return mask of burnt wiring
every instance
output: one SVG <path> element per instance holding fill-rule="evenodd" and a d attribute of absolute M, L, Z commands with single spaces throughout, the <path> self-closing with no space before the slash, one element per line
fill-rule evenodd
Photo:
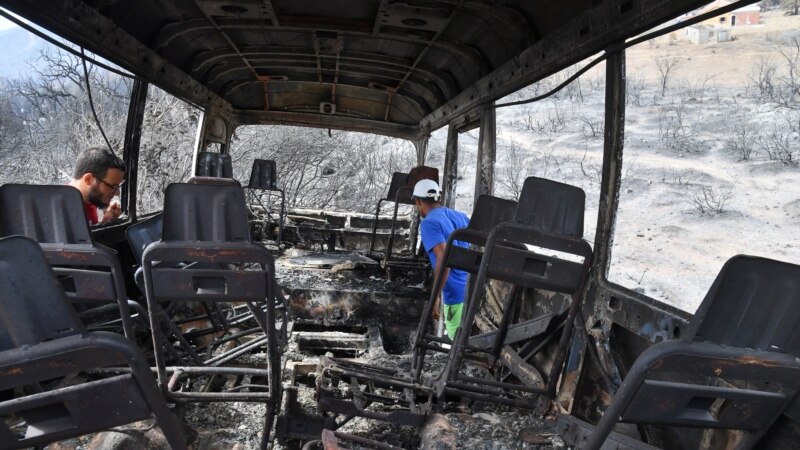
<path fill-rule="evenodd" d="M 108 147 L 112 154 L 116 154 L 107 137 L 97 115 L 93 99 L 89 74 L 83 47 L 81 47 L 80 53 L 86 86 L 89 103 L 95 121 L 98 128 Z"/>

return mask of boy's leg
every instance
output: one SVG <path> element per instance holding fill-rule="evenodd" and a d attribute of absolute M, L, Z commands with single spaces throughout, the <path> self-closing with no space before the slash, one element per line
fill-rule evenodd
<path fill-rule="evenodd" d="M 444 314 L 445 324 L 447 332 L 448 337 L 453 340 L 461 322 L 463 302 L 462 303 L 451 305 L 444 305 Z"/>

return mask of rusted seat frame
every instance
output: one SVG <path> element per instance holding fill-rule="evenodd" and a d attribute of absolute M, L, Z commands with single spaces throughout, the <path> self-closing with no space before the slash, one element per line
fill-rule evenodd
<path fill-rule="evenodd" d="M 505 222 L 496 226 L 489 235 L 470 297 L 466 302 L 461 324 L 448 355 L 446 366 L 439 376 L 429 381 L 436 391 L 438 397 L 450 396 L 465 397 L 476 400 L 500 403 L 518 407 L 535 408 L 535 402 L 498 396 L 500 392 L 519 392 L 537 394 L 551 398 L 555 395 L 558 380 L 565 358 L 575 319 L 586 288 L 593 257 L 591 246 L 583 239 L 543 232 L 519 223 Z M 514 248 L 521 244 L 530 245 L 573 255 L 583 258 L 582 263 L 562 261 L 565 266 L 580 266 L 582 275 L 573 290 L 555 289 L 545 283 L 540 287 L 536 281 L 527 286 L 569 294 L 571 298 L 560 334 L 557 351 L 544 386 L 538 387 L 488 380 L 465 376 L 460 373 L 468 350 L 476 350 L 469 345 L 471 328 L 482 306 L 483 287 L 488 279 L 511 281 L 504 273 L 490 270 L 493 255 L 499 247 Z M 507 329 L 501 324 L 490 353 L 494 364 L 502 362 L 500 355 Z M 539 259 L 551 264 L 556 263 L 557 258 L 541 255 L 533 251 L 516 250 L 525 253 L 526 259 Z M 509 297 L 504 305 L 504 320 L 510 313 L 514 297 Z"/>
<path fill-rule="evenodd" d="M 270 192 L 279 192 L 281 199 L 281 204 L 278 223 L 279 229 L 276 243 L 279 248 L 281 244 L 284 230 L 286 213 L 285 209 L 286 203 L 285 191 L 277 187 L 277 173 L 275 161 L 271 160 L 255 159 L 253 165 L 249 182 L 247 187 L 253 194 L 253 196 L 266 214 L 269 214 L 268 210 L 263 203 L 260 197 L 254 192 L 258 190 Z M 269 171 L 270 175 L 266 184 L 261 182 L 261 178 L 256 175 L 263 171 L 263 167 L 269 167 Z"/>
<path fill-rule="evenodd" d="M 263 333 L 267 350 L 268 368 L 263 369 L 223 366 L 227 361 L 240 355 L 235 348 L 221 359 L 213 358 L 200 365 L 176 367 L 167 367 L 162 350 L 162 337 L 159 331 L 152 333 L 158 383 L 165 395 L 175 401 L 199 401 L 265 402 L 266 414 L 261 443 L 262 448 L 266 449 L 270 436 L 270 432 L 281 397 L 279 336 L 276 331 L 276 290 L 274 260 L 270 252 L 262 246 L 249 241 L 249 232 L 243 241 L 207 240 L 178 240 L 169 236 L 148 246 L 143 255 L 143 266 L 147 301 L 151 312 L 150 316 L 151 326 L 155 326 L 159 320 L 152 307 L 161 301 L 244 302 Z M 256 376 L 268 379 L 268 392 L 182 392 L 174 389 L 181 378 L 202 375 Z M 241 187 L 226 183 L 212 187 L 221 191 L 234 189 L 240 192 L 226 201 L 235 201 L 243 216 L 233 219 L 245 221 L 237 226 L 246 228 L 244 193 Z M 210 290 L 206 292 L 194 285 L 195 277 L 224 280 L 225 292 Z M 199 263 L 205 267 L 209 264 L 221 267 L 217 269 L 174 268 L 166 262 Z M 216 220 L 231 220 L 228 216 Z M 222 268 L 236 265 L 236 269 Z M 209 183 L 198 183 L 207 188 Z"/>
<path fill-rule="evenodd" d="M 537 177 L 529 177 L 524 183 L 522 193 L 512 219 L 494 226 L 486 239 L 478 271 L 466 300 L 460 326 L 450 350 L 445 368 L 439 375 L 426 381 L 437 390 L 437 397 L 457 396 L 535 409 L 543 404 L 539 401 L 509 398 L 508 394 L 536 394 L 545 399 L 554 397 L 560 371 L 565 358 L 575 319 L 586 288 L 593 257 L 591 246 L 582 239 L 585 209 L 585 193 L 578 187 Z M 532 328 L 533 333 L 514 329 L 514 341 L 518 340 L 520 334 L 528 341 L 523 348 L 528 349 L 523 360 L 519 354 L 503 358 L 502 351 L 508 348 L 507 354 L 515 353 L 505 344 L 519 297 L 513 290 L 503 301 L 501 318 L 495 332 L 471 337 L 472 328 L 482 307 L 488 279 L 508 282 L 513 285 L 568 295 L 563 322 L 550 327 L 550 319 L 555 315 L 543 314 L 540 323 L 526 322 L 513 325 Z M 488 354 L 490 367 L 495 369 L 501 364 L 512 372 L 516 365 L 529 359 L 544 349 L 556 335 L 560 336 L 547 380 L 531 365 L 534 372 L 523 385 L 465 376 L 460 373 L 466 357 L 479 353 Z M 530 250 L 527 246 L 532 246 L 571 255 L 583 259 L 580 263 Z M 421 357 L 413 361 L 421 367 Z"/>
<path fill-rule="evenodd" d="M 402 261 L 392 257 L 397 219 L 400 204 L 414 205 L 413 192 L 416 183 L 423 179 L 431 179 L 438 184 L 438 169 L 425 166 L 416 166 L 410 170 L 406 179 L 406 184 L 398 188 L 395 194 L 393 215 L 386 250 L 382 261 L 382 265 L 385 269 L 394 266 L 398 266 L 415 269 L 427 269 L 430 265 L 427 258 L 415 258 L 419 255 L 412 255 L 413 261 Z M 417 234 L 418 230 L 412 225 L 411 234 L 409 238 L 412 253 L 416 250 L 417 238 Z M 436 173 L 436 179 L 431 178 L 424 175 L 425 170 Z M 375 226 L 377 225 L 377 210 Z"/>
<path fill-rule="evenodd" d="M 600 449 L 618 421 L 644 424 L 717 429 L 741 430 L 745 433 L 733 443 L 735 449 L 753 448 L 782 414 L 795 414 L 800 395 L 800 342 L 795 322 L 800 313 L 800 266 L 762 258 L 738 255 L 726 262 L 681 338 L 654 344 L 639 355 L 626 375 L 612 402 L 586 441 L 577 446 L 582 449 Z M 721 405 L 713 406 L 721 399 L 725 400 Z M 696 404 L 692 402 L 698 398 L 704 400 Z"/>
<path fill-rule="evenodd" d="M 322 409 L 346 414 L 402 423 L 408 425 L 421 426 L 427 416 L 433 409 L 435 400 L 432 388 L 419 383 L 419 372 L 412 372 L 411 378 L 403 377 L 393 371 L 378 367 L 335 358 L 321 357 L 320 362 L 320 370 L 317 380 L 317 400 Z M 482 246 L 490 233 L 475 229 L 482 220 L 479 215 L 469 228 L 459 229 L 452 233 L 446 246 L 444 261 L 449 261 L 450 255 L 462 254 L 461 260 L 480 257 L 480 252 L 469 248 L 453 246 L 452 242 L 457 239 Z M 426 334 L 430 323 L 430 314 L 437 297 L 432 294 L 420 320 L 414 345 L 414 356 L 423 361 L 425 349 L 433 349 L 441 351 L 440 347 L 431 346 L 430 341 L 444 341 Z M 354 396 L 354 401 L 340 400 L 326 390 L 324 384 L 329 381 L 333 382 L 334 378 L 342 379 L 354 385 L 351 391 Z M 397 410 L 387 413 L 366 410 L 366 401 L 355 398 L 361 391 L 361 387 L 367 390 L 375 401 L 389 405 L 403 405 L 407 410 Z M 501 217 L 510 216 L 514 211 L 507 206 L 515 206 L 514 202 L 489 196 L 480 196 L 479 203 L 486 211 L 491 204 L 507 209 Z M 434 283 L 432 292 L 436 292 L 441 283 L 438 279 Z M 417 403 L 416 398 L 427 400 Z M 374 391 L 381 389 L 380 395 Z"/>
<path fill-rule="evenodd" d="M 62 185 L 23 185 L 7 184 L 0 187 L 0 192 L 12 189 L 35 190 L 43 192 L 28 196 L 29 201 L 38 202 L 54 200 L 43 194 L 48 193 L 63 195 L 63 202 L 52 202 L 48 211 L 52 220 L 53 215 L 61 213 L 65 210 L 80 211 L 80 223 L 67 222 L 72 230 L 63 230 L 54 237 L 57 242 L 39 242 L 46 258 L 56 274 L 62 277 L 73 277 L 75 284 L 75 292 L 64 291 L 68 298 L 75 303 L 106 304 L 83 313 L 90 316 L 93 312 L 111 310 L 107 305 L 116 303 L 125 336 L 134 340 L 134 328 L 130 308 L 134 309 L 143 317 L 144 310 L 139 304 L 128 299 L 124 281 L 124 274 L 119 261 L 109 248 L 94 243 L 88 226 L 83 217 L 83 204 L 79 191 L 71 187 Z M 26 223 L 11 227 L 9 232 L 20 233 L 38 242 L 36 227 L 45 227 L 40 223 Z M 4 193 L 4 201 L 15 202 Z M 54 220 L 48 227 L 58 225 Z M 66 221 L 70 218 L 69 214 L 64 214 Z M 78 235 L 81 241 L 72 241 Z M 23 230 L 15 229 L 21 226 Z"/>
<path fill-rule="evenodd" d="M 447 239 L 443 257 L 442 271 L 446 268 L 455 268 L 475 275 L 479 270 L 483 252 L 475 247 L 484 247 L 493 226 L 514 213 L 509 207 L 516 206 L 515 202 L 485 195 L 478 198 L 476 205 L 476 212 L 472 214 L 477 220 L 483 209 L 489 210 L 484 203 L 496 203 L 501 206 L 505 203 L 508 210 L 495 217 L 490 217 L 492 224 L 487 231 L 472 224 L 473 218 L 467 228 L 457 229 Z M 422 315 L 415 334 L 412 355 L 412 372 L 414 380 L 419 381 L 427 351 L 448 352 L 439 345 L 432 345 L 432 343 L 447 344 L 449 340 L 428 334 L 432 321 L 431 315 L 439 300 L 437 294 L 441 288 L 443 281 L 442 274 L 439 272 L 434 275 L 434 280 L 430 296 L 423 310 Z M 457 241 L 465 242 L 472 247 L 461 247 L 453 244 Z M 492 211 L 497 212 L 493 207 Z"/>
<path fill-rule="evenodd" d="M 372 227 L 369 251 L 370 254 L 374 252 L 375 243 L 377 232 L 380 211 L 382 203 L 387 201 L 391 201 L 395 202 L 396 206 L 399 199 L 398 194 L 400 189 L 407 184 L 409 174 L 401 172 L 394 172 L 392 178 L 387 195 L 383 198 L 379 199 L 376 206 Z M 394 210 L 396 215 L 397 206 Z M 405 203 L 409 205 L 414 203 Z M 394 229 L 394 224 L 391 228 Z"/>
<path fill-rule="evenodd" d="M 4 252 L 12 251 L 11 264 L 17 256 L 27 264 L 25 281 L 8 291 L 4 291 L 6 312 L 11 313 L 17 308 L 25 308 L 12 318 L 18 328 L 8 323 L 3 335 L 4 343 L 18 346 L 0 351 L 0 391 L 31 385 L 77 373 L 110 367 L 128 369 L 125 374 L 64 387 L 58 387 L 0 402 L 0 416 L 35 410 L 37 415 L 52 414 L 54 422 L 42 429 L 40 435 L 19 440 L 4 424 L 0 422 L 0 445 L 4 448 L 26 448 L 98 431 L 148 418 L 153 413 L 172 449 L 187 449 L 179 427 L 157 387 L 144 357 L 129 340 L 117 334 L 99 331 L 87 332 L 77 317 L 49 266 L 39 245 L 29 238 L 15 236 L 0 240 Z M 33 298 L 14 298 L 15 295 L 27 295 Z M 7 278 L 11 283 L 15 285 L 15 278 Z"/>
<path fill-rule="evenodd" d="M 154 414 L 157 422 L 172 449 L 188 449 L 183 439 L 177 420 L 173 417 L 161 393 L 156 386 L 144 357 L 122 336 L 112 333 L 98 331 L 41 343 L 36 345 L 0 352 L 0 373 L 8 374 L 0 377 L 0 390 L 50 379 L 81 371 L 111 366 L 127 366 L 131 369 L 130 373 L 33 395 L 0 403 L 0 415 L 7 415 L 24 408 L 40 406 L 56 401 L 62 394 L 90 399 L 94 390 L 120 392 L 120 385 L 134 384 L 140 392 L 143 399 Z M 21 441 L 19 445 L 5 448 L 26 448 L 91 433 L 148 418 L 149 415 L 132 415 L 120 418 L 113 414 L 106 414 L 101 410 L 95 410 L 92 421 L 81 424 L 80 432 L 66 431 Z M 124 409 L 130 411 L 134 409 L 131 405 L 125 405 Z M 89 402 L 85 408 L 93 408 Z M 5 442 L 1 435 L 0 442 Z"/>
<path fill-rule="evenodd" d="M 316 398 L 320 409 L 350 416 L 359 416 L 404 425 L 419 427 L 423 425 L 434 404 L 434 390 L 408 378 L 401 377 L 393 370 L 336 358 L 321 356 L 319 361 L 316 389 Z M 339 397 L 329 389 L 340 383 L 349 384 L 351 399 L 344 399 Z M 373 403 L 396 407 L 386 412 L 367 409 Z"/>
<path fill-rule="evenodd" d="M 444 369 L 425 385 L 419 384 L 427 350 L 444 351 L 443 347 L 431 343 L 447 343 L 445 339 L 427 335 L 430 322 L 430 313 L 438 300 L 435 294 L 443 281 L 438 273 L 418 327 L 413 350 L 411 383 L 397 380 L 385 386 L 386 391 L 393 390 L 398 394 L 410 389 L 420 396 L 434 391 L 436 400 L 463 397 L 529 408 L 537 407 L 533 402 L 505 397 L 499 390 L 538 394 L 548 397 L 554 396 L 559 372 L 564 361 L 575 318 L 588 281 L 589 269 L 592 263 L 592 249 L 585 240 L 567 235 L 543 232 L 530 225 L 514 222 L 502 222 L 495 225 L 482 225 L 492 231 L 467 228 L 453 231 L 446 244 L 443 267 L 451 266 L 476 274 L 462 320 L 461 331 L 457 334 Z M 510 277 L 491 268 L 492 254 L 499 248 L 508 251 L 522 252 L 527 258 L 543 259 L 548 265 L 563 269 L 567 267 L 572 269 L 572 275 L 579 275 L 569 287 L 549 285 L 547 276 L 537 280 L 527 280 L 526 287 L 536 287 L 572 295 L 563 322 L 549 331 L 548 339 L 543 339 L 532 351 L 528 358 L 539 352 L 555 335 L 559 336 L 558 348 L 553 366 L 542 386 L 528 386 L 460 376 L 459 371 L 467 350 L 489 353 L 495 365 L 504 361 L 500 358 L 516 297 L 509 295 L 504 304 L 503 320 L 496 335 L 490 338 L 490 350 L 469 345 L 469 333 L 482 304 L 483 288 L 488 278 L 520 283 L 520 276 Z M 352 379 L 365 383 L 380 383 L 389 377 L 385 370 L 375 367 L 342 362 L 322 370 L 320 380 L 331 375 L 334 366 Z M 574 263 L 543 255 L 527 250 L 524 244 L 533 245 L 582 257 L 582 263 Z M 453 246 L 455 239 L 485 248 L 483 253 L 473 248 Z M 570 225 L 581 229 L 583 213 L 581 208 L 578 222 Z M 554 183 L 547 180 L 533 179 L 532 185 Z M 426 412 L 432 408 L 432 401 L 419 410 Z M 342 407 L 341 412 L 361 411 Z M 574 193 L 577 188 L 564 185 Z M 489 197 L 485 201 L 500 200 Z M 543 329 L 537 334 L 542 334 L 548 329 Z M 513 215 L 518 214 L 519 204 Z M 503 215 L 511 215 L 509 210 Z M 484 384 L 486 388 L 474 384 Z"/>

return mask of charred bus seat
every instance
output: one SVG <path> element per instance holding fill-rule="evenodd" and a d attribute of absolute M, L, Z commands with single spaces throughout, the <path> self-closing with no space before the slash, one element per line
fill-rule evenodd
<path fill-rule="evenodd" d="M 25 387 L 100 368 L 125 367 L 126 373 L 71 385 L 48 388 L 40 386 L 39 392 L 0 402 L 0 449 L 40 447 L 49 443 L 143 420 L 153 415 L 172 449 L 187 449 L 178 425 L 156 385 L 146 360 L 130 341 L 117 334 L 105 332 L 87 332 L 71 307 L 39 245 L 23 236 L 0 239 L 0 290 L 3 300 L 0 304 L 0 319 L 4 323 L 0 330 L 0 391 L 16 390 L 18 394 L 25 391 Z M 10 417 L 16 417 L 17 426 L 13 425 Z"/>
<path fill-rule="evenodd" d="M 755 447 L 797 397 L 800 390 L 800 336 L 800 266 L 763 258 L 739 255 L 727 261 L 691 321 L 686 334 L 679 339 L 658 343 L 647 349 L 637 358 L 593 432 L 587 433 L 573 444 L 582 449 L 599 449 L 603 446 L 618 421 L 646 425 L 741 431 L 713 433 L 718 448 L 746 449 Z M 657 431 L 649 435 L 657 446 L 675 446 L 658 436 Z M 684 437 L 690 433 L 676 432 Z"/>
<path fill-rule="evenodd" d="M 383 203 L 389 201 L 397 203 L 405 201 L 408 204 L 414 204 L 410 201 L 410 197 L 406 199 L 399 197 L 399 190 L 408 184 L 408 174 L 403 172 L 394 172 L 390 182 L 387 195 L 383 198 L 378 200 L 376 207 L 375 214 L 372 224 L 372 230 L 369 248 L 369 253 L 372 254 L 375 250 L 376 245 L 377 231 L 379 224 L 379 218 L 381 207 Z"/>
<path fill-rule="evenodd" d="M 247 187 L 249 191 L 260 207 L 266 217 L 278 223 L 278 232 L 275 241 L 279 249 L 282 242 L 283 232 L 284 228 L 286 200 L 284 191 L 277 186 L 277 173 L 275 161 L 271 160 L 255 159 L 253 164 L 249 181 Z M 263 203 L 261 192 L 267 192 L 269 195 L 268 199 L 271 200 L 271 192 L 278 192 L 281 198 L 281 204 L 278 219 L 275 221 L 270 213 L 271 209 L 271 201 L 268 207 Z M 268 221 L 264 219 L 264 225 L 262 228 L 262 235 L 265 240 L 267 236 L 271 234 L 268 229 Z M 254 213 L 254 217 L 258 216 Z"/>
<path fill-rule="evenodd" d="M 126 337 L 133 338 L 134 328 L 130 313 L 131 308 L 140 313 L 141 318 L 145 317 L 144 311 L 139 304 L 127 298 L 124 275 L 119 262 L 112 250 L 94 243 L 84 213 L 83 201 L 79 192 L 71 186 L 6 184 L 0 187 L 0 236 L 22 235 L 35 240 L 41 246 L 48 261 L 57 275 L 68 298 L 75 304 L 90 304 L 92 308 L 81 312 L 81 316 L 91 322 L 93 318 L 105 317 L 104 312 L 118 310 Z"/>
<path fill-rule="evenodd" d="M 138 222 L 128 227 L 125 233 L 128 241 L 132 249 L 134 257 L 138 266 L 135 270 L 134 275 L 134 282 L 143 294 L 145 290 L 144 284 L 143 271 L 141 267 L 143 254 L 146 247 L 152 243 L 160 240 L 163 226 L 163 213 L 158 213 L 148 218 Z"/>
<path fill-rule="evenodd" d="M 585 194 L 581 188 L 536 177 L 526 179 L 512 220 L 495 225 L 487 237 L 474 285 L 466 302 L 460 328 L 457 332 L 444 369 L 432 382 L 439 397 L 453 396 L 526 408 L 539 408 L 555 396 L 557 384 L 566 355 L 580 301 L 585 290 L 593 257 L 591 245 L 583 239 Z M 516 317 L 521 297 L 517 289 L 510 289 L 500 305 L 500 318 L 480 335 L 471 336 L 473 327 L 481 328 L 477 320 L 482 309 L 488 302 L 487 280 L 494 280 L 535 291 L 544 291 L 562 297 L 563 301 L 551 311 L 542 311 L 533 317 Z M 465 359 L 486 358 L 495 378 L 500 378 L 500 370 L 508 370 L 520 383 L 492 380 L 466 375 L 464 371 Z M 538 369 L 530 362 L 539 353 L 547 351 L 556 344 L 548 371 Z"/>
<path fill-rule="evenodd" d="M 145 291 L 143 271 L 141 266 L 143 254 L 147 246 L 161 239 L 163 224 L 163 211 L 147 219 L 130 226 L 126 231 L 126 237 L 133 251 L 134 257 L 139 265 L 134 274 L 134 281 L 144 296 Z M 233 307 L 233 314 L 229 317 L 221 311 L 215 302 L 200 302 L 203 314 L 182 320 L 186 322 L 205 316 L 210 327 L 193 330 L 192 335 L 196 336 L 210 333 L 216 333 L 225 330 L 236 323 L 245 321 L 252 318 L 252 314 L 242 311 L 244 307 Z M 229 178 L 193 176 L 187 180 L 188 184 L 218 185 L 240 187 L 239 181 Z M 286 321 L 286 306 L 283 297 L 279 295 L 280 290 L 276 290 L 275 307 L 282 312 L 284 324 Z M 195 269 L 208 268 L 215 269 L 224 268 L 224 265 L 209 263 L 202 263 L 196 262 L 190 266 Z M 169 264 L 173 267 L 180 268 L 189 266 L 186 262 L 160 263 Z M 173 301 L 165 310 L 166 315 L 171 315 L 172 309 L 176 305 Z M 288 331 L 284 327 L 279 337 L 285 342 Z M 177 331 L 174 325 L 170 322 L 173 331 Z M 164 315 L 164 319 L 169 319 Z"/>
<path fill-rule="evenodd" d="M 412 196 L 414 185 L 424 179 L 434 180 L 437 184 L 440 182 L 438 169 L 426 166 L 418 166 L 410 169 L 405 185 L 396 190 L 394 198 L 394 207 L 389 237 L 382 262 L 383 267 L 389 272 L 394 268 L 401 270 L 427 270 L 430 266 L 427 257 L 415 254 L 417 241 L 417 224 L 411 223 L 408 256 L 393 254 L 399 204 L 415 205 Z"/>
<path fill-rule="evenodd" d="M 150 320 L 153 327 L 153 345 L 159 384 L 168 397 L 177 401 L 228 401 L 265 402 L 266 408 L 261 447 L 266 448 L 275 413 L 280 401 L 280 362 L 279 339 L 276 327 L 274 263 L 269 251 L 251 241 L 243 188 L 234 185 L 172 184 L 165 191 L 163 233 L 160 241 L 148 246 L 143 255 L 143 264 L 147 301 L 150 308 Z M 157 303 L 165 301 L 190 302 L 244 302 L 260 330 L 260 335 L 244 345 L 211 357 L 202 364 L 189 367 L 167 367 L 164 352 L 164 338 L 158 330 Z M 253 382 L 232 391 L 191 391 L 192 379 L 203 375 L 266 380 L 266 385 Z M 266 346 L 267 369 L 233 366 L 228 363 L 247 352 Z M 175 267 L 174 263 L 185 263 L 187 267 Z"/>
<path fill-rule="evenodd" d="M 198 153 L 197 158 L 196 169 L 194 173 L 196 177 L 222 178 L 233 179 L 232 163 L 230 155 L 221 153 L 203 151 Z"/>
<path fill-rule="evenodd" d="M 478 198 L 469 221 L 467 228 L 456 230 L 450 235 L 446 244 L 443 259 L 443 267 L 465 271 L 473 275 L 478 274 L 482 257 L 482 252 L 489 234 L 496 225 L 511 220 L 517 207 L 517 202 L 486 195 L 482 195 Z M 415 379 L 419 380 L 427 351 L 433 351 L 448 352 L 447 348 L 440 345 L 449 343 L 448 339 L 431 335 L 430 331 L 433 327 L 431 314 L 439 299 L 432 294 L 427 302 L 417 329 L 412 359 L 412 365 Z M 437 292 L 441 286 L 442 280 L 439 274 L 434 274 L 434 283 L 430 292 Z M 466 242 L 470 247 L 462 247 L 453 245 L 454 241 Z M 469 292 L 474 288 L 470 286 Z"/>

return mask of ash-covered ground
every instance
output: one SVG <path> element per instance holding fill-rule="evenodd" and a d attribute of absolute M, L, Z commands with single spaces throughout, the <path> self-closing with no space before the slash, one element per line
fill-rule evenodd
<path fill-rule="evenodd" d="M 450 448 L 446 444 L 454 435 L 456 448 L 473 449 L 555 449 L 566 448 L 561 438 L 554 434 L 552 426 L 534 412 L 497 405 L 482 403 L 467 405 L 452 403 L 443 405 L 441 413 L 445 421 L 445 432 L 430 438 L 426 445 L 441 445 L 434 448 Z M 194 449 L 217 449 L 228 448 L 257 449 L 266 408 L 260 404 L 235 403 L 183 404 L 178 411 L 198 434 Z M 297 339 L 292 339 L 285 352 L 283 376 L 284 384 L 294 381 L 298 391 L 298 403 L 310 414 L 320 414 L 315 397 L 316 371 L 308 372 L 308 366 L 317 364 L 318 355 L 298 349 Z M 370 419 L 355 417 L 336 430 L 408 449 L 421 448 L 423 429 L 397 425 Z M 373 329 L 366 333 L 369 339 L 369 346 L 354 359 L 360 362 L 394 370 L 401 374 L 410 374 L 410 354 L 389 354 L 383 349 L 380 333 Z M 424 376 L 431 376 L 443 367 L 447 355 L 439 353 L 429 355 Z M 292 442 L 282 445 L 276 442 L 272 445 L 275 450 L 299 449 L 304 442 Z M 263 353 L 249 356 L 247 362 L 256 362 L 259 358 L 266 359 Z M 478 368 L 470 367 L 470 375 L 478 375 Z M 332 332 L 333 336 L 343 333 Z"/>

